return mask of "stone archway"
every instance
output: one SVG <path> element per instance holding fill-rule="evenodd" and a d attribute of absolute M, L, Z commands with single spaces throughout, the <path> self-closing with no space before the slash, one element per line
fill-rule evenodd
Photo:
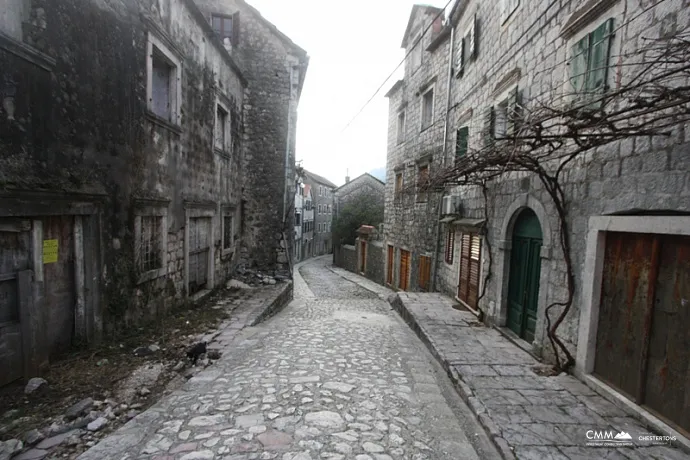
<path fill-rule="evenodd" d="M 498 242 L 497 273 L 497 296 L 493 314 L 496 324 L 500 326 L 506 326 L 508 321 L 508 306 L 510 271 L 514 227 L 519 217 L 524 209 L 530 209 L 538 219 L 541 228 L 542 236 L 540 253 L 541 267 L 539 278 L 539 284 L 543 287 L 539 290 L 537 302 L 538 319 L 535 332 L 533 344 L 537 345 L 541 343 L 545 333 L 543 325 L 543 314 L 546 301 L 549 268 L 546 262 L 551 258 L 553 237 L 552 228 L 554 228 L 544 205 L 535 197 L 526 193 L 519 196 L 508 208 L 502 223 Z"/>

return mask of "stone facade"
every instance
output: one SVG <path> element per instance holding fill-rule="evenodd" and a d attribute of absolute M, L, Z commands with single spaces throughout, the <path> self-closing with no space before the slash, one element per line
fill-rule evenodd
<path fill-rule="evenodd" d="M 334 220 L 338 214 L 338 210 L 342 209 L 347 203 L 361 195 L 366 195 L 382 205 L 384 204 L 385 196 L 385 183 L 376 178 L 369 173 L 365 173 L 358 177 L 351 180 L 347 176 L 345 184 L 335 189 L 334 204 Z"/>
<path fill-rule="evenodd" d="M 0 16 L 0 53 L 0 93 L 4 99 L 0 115 L 0 240 L 8 250 L 0 253 L 0 288 L 17 293 L 17 285 L 23 283 L 21 298 L 11 295 L 5 308 L 23 317 L 30 308 L 48 312 L 49 317 L 17 321 L 17 329 L 36 340 L 26 353 L 33 361 L 23 375 L 36 374 L 52 352 L 57 354 L 72 343 L 85 343 L 165 313 L 192 297 L 223 285 L 238 265 L 249 259 L 276 262 L 276 249 L 286 249 L 290 244 L 279 240 L 284 224 L 274 196 L 281 196 L 288 169 L 283 159 L 278 173 L 263 169 L 256 158 L 249 162 L 259 140 L 281 137 L 282 155 L 289 165 L 295 149 L 285 149 L 290 124 L 299 96 L 306 66 L 290 77 L 284 57 L 267 57 L 266 62 L 280 61 L 282 83 L 285 88 L 284 111 L 259 123 L 251 108 L 263 90 L 250 82 L 239 56 L 231 55 L 193 0 L 105 2 L 101 0 L 11 2 L 10 14 Z M 270 211 L 259 226 L 272 240 L 270 257 L 240 250 L 258 245 L 246 229 L 258 226 L 251 211 L 261 199 Z M 251 188 L 258 174 L 267 174 L 261 183 L 277 183 L 275 193 Z M 43 332 L 43 325 L 65 324 Z M 274 165 L 275 158 L 261 160 Z"/>
<path fill-rule="evenodd" d="M 311 254 L 305 257 L 318 256 L 331 253 L 333 249 L 333 243 L 331 231 L 331 227 L 333 218 L 334 196 L 334 190 L 337 186 L 323 177 L 305 170 L 304 173 L 304 180 L 306 184 L 310 185 L 313 197 L 314 219 L 314 236 Z"/>
<path fill-rule="evenodd" d="M 386 243 L 395 246 L 397 259 L 400 248 L 412 251 L 412 272 L 409 290 L 418 290 L 415 271 L 421 255 L 433 255 L 432 288 L 457 298 L 460 272 L 461 238 L 464 232 L 481 236 L 479 299 L 477 307 L 490 323 L 507 326 L 512 238 L 515 222 L 522 211 L 529 208 L 538 219 L 542 234 L 536 324 L 533 341 L 526 346 L 550 360 L 544 312 L 547 305 L 567 299 L 566 267 L 559 242 L 559 223 L 553 203 L 538 179 L 527 173 L 507 174 L 487 184 L 486 200 L 480 187 L 446 188 L 446 194 L 458 194 L 462 211 L 451 223 L 440 224 L 439 201 L 416 204 L 410 194 L 395 195 L 395 174 L 401 171 L 407 184 L 419 167 L 418 158 L 427 154 L 427 146 L 435 146 L 430 169 L 448 163 L 454 157 L 458 128 L 469 128 L 469 148 L 480 148 L 486 132 L 486 108 L 496 107 L 517 87 L 524 105 L 545 91 L 568 82 L 568 61 L 574 43 L 612 17 L 614 23 L 608 84 L 612 87 L 626 77 L 623 57 L 644 44 L 642 37 L 653 38 L 690 25 L 686 1 L 667 1 L 644 10 L 639 1 L 563 1 L 557 5 L 547 1 L 521 2 L 508 18 L 501 18 L 501 2 L 457 1 L 449 25 L 439 34 L 441 42 L 425 49 L 421 68 L 413 72 L 408 61 L 405 78 L 394 85 L 388 95 L 390 103 L 386 199 Z M 577 345 L 586 236 L 592 216 L 632 213 L 690 212 L 690 148 L 681 126 L 669 137 L 627 139 L 592 150 L 571 165 L 563 177 L 575 279 L 574 304 L 558 333 L 574 355 Z M 442 128 L 437 132 L 422 129 L 414 118 L 419 114 L 425 82 L 434 80 L 439 92 L 433 118 L 443 127 L 448 112 L 448 133 L 445 144 Z M 458 53 L 474 24 L 475 56 L 466 61 L 461 76 Z M 404 107 L 406 112 L 405 138 L 398 143 L 397 118 Z M 453 263 L 445 263 L 448 230 L 454 234 Z M 410 24 L 429 19 L 429 14 L 421 7 L 414 8 Z M 452 36 L 453 78 L 447 79 Z M 481 223 L 474 229 L 466 227 L 468 219 Z M 450 80 L 450 98 L 443 92 Z M 396 259 L 395 272 L 398 280 L 399 263 Z"/>
<path fill-rule="evenodd" d="M 209 22 L 213 16 L 232 18 L 236 39 L 225 39 L 225 44 L 242 69 L 248 81 L 244 110 L 247 128 L 244 134 L 244 163 L 246 174 L 246 183 L 243 190 L 243 231 L 242 264 L 264 270 L 287 270 L 289 265 L 288 256 L 292 253 L 294 244 L 294 214 L 293 210 L 297 108 L 309 61 L 307 53 L 279 31 L 254 8 L 242 0 L 195 0 Z"/>

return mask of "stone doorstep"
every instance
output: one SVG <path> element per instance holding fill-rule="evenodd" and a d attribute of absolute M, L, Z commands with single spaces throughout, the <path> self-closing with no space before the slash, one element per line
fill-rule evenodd
<path fill-rule="evenodd" d="M 481 399 L 463 379 L 463 376 L 454 365 L 443 357 L 437 347 L 434 340 L 430 338 L 427 329 L 419 324 L 412 308 L 408 309 L 399 294 L 391 302 L 392 306 L 419 337 L 442 366 L 453 383 L 458 393 L 472 411 L 481 424 L 504 459 L 509 460 L 517 460 L 514 449 L 502 435 L 497 422 L 488 416 L 487 408 Z M 677 436 L 682 450 L 690 453 L 690 442 L 681 436 Z M 650 423 L 643 417 L 641 421 L 657 429 L 658 423 Z M 605 399 L 618 399 L 615 394 L 607 394 Z M 675 431 L 667 427 L 662 432 L 676 433 Z M 591 387 L 592 383 L 587 380 L 586 384 Z M 628 403 L 629 410 L 632 403 Z M 521 376 L 512 376 L 513 379 Z M 525 366 L 523 362 L 518 365 Z"/>

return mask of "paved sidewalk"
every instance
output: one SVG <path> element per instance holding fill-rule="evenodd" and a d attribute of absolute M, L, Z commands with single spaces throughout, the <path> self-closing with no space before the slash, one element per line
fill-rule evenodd
<path fill-rule="evenodd" d="M 652 445 L 639 441 L 639 435 L 653 433 L 637 420 L 596 393 L 576 378 L 565 374 L 553 377 L 539 376 L 532 371 L 541 364 L 498 332 L 479 323 L 473 314 L 452 309 L 453 300 L 439 294 L 424 294 L 400 292 L 392 300 L 393 306 L 427 345 L 452 378 L 460 394 L 468 403 L 503 454 L 504 458 L 573 460 L 586 459 L 655 459 L 662 460 L 690 458 L 679 446 Z M 590 447 L 586 435 L 588 430 L 627 432 L 632 436 L 633 447 Z"/>

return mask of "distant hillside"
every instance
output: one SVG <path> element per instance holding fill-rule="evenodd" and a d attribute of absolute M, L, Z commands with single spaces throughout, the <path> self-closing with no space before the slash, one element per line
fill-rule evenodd
<path fill-rule="evenodd" d="M 368 172 L 370 174 L 375 177 L 384 182 L 386 181 L 386 168 L 384 167 L 379 167 L 381 168 L 376 168 Z"/>

